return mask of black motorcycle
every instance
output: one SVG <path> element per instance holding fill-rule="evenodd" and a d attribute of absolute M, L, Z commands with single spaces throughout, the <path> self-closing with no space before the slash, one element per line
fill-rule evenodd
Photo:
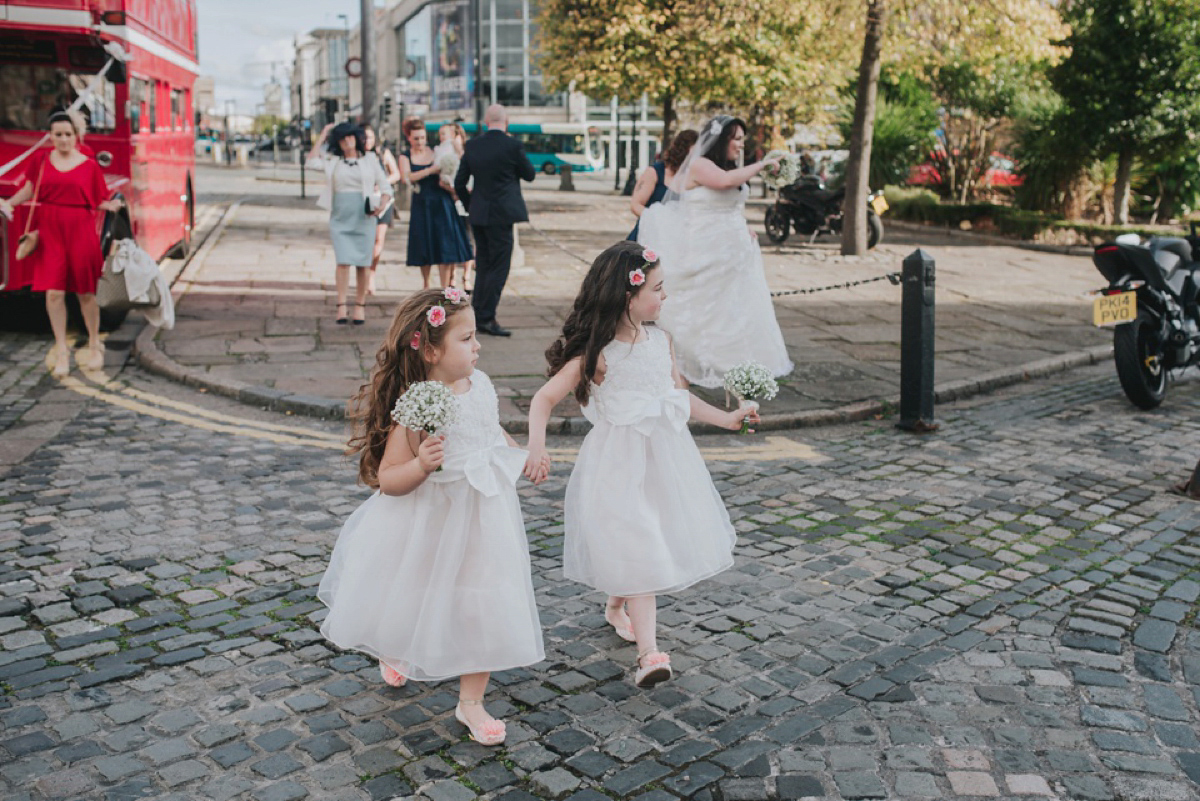
<path fill-rule="evenodd" d="M 1149 410 L 1159 406 L 1167 394 L 1169 373 L 1200 363 L 1200 238 L 1196 223 L 1192 223 L 1191 234 L 1185 238 L 1153 237 L 1143 244 L 1136 235 L 1126 235 L 1095 248 L 1093 263 L 1110 285 L 1098 293 L 1094 303 L 1094 323 L 1099 326 L 1114 326 L 1114 357 L 1119 380 L 1126 395 L 1138 407 Z"/>
<path fill-rule="evenodd" d="M 773 244 L 784 243 L 793 227 L 797 234 L 808 236 L 810 243 L 821 233 L 838 234 L 842 231 L 844 188 L 829 191 L 816 175 L 803 175 L 794 183 L 780 189 L 777 201 L 766 210 L 765 227 L 768 238 Z M 868 197 L 868 249 L 874 248 L 883 238 L 883 226 L 880 216 L 889 207 L 881 192 L 873 192 Z"/>

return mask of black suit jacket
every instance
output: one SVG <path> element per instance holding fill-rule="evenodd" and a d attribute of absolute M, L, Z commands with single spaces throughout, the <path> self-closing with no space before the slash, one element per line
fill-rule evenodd
<path fill-rule="evenodd" d="M 519 180 L 534 181 L 535 171 L 520 142 L 502 131 L 490 130 L 482 135 L 466 142 L 465 149 L 454 183 L 455 192 L 468 210 L 470 224 L 482 226 L 511 224 L 528 220 L 528 213 L 520 188 Z M 474 187 L 468 191 L 468 181 L 474 176 Z"/>

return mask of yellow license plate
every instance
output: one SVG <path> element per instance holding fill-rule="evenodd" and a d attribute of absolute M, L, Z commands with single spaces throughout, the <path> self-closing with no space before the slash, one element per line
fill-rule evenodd
<path fill-rule="evenodd" d="M 889 205 L 883 195 L 879 195 L 871 201 L 871 207 L 876 214 L 881 216 L 888 210 Z"/>
<path fill-rule="evenodd" d="M 1136 318 L 1137 313 L 1136 292 L 1128 291 L 1117 294 L 1097 296 L 1094 301 L 1094 325 L 1099 326 L 1110 326 L 1131 322 Z"/>

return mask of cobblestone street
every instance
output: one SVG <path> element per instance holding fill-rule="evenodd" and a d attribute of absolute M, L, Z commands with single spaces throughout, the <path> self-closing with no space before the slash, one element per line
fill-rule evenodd
<path fill-rule="evenodd" d="M 1200 589 L 1200 505 L 1165 491 L 1188 474 L 1200 453 L 1200 397 L 1195 380 L 1184 380 L 1156 413 L 1134 413 L 1107 362 L 938 409 L 942 431 L 922 438 L 897 433 L 888 419 L 768 436 L 699 438 L 711 470 L 740 531 L 735 569 L 660 602 L 661 644 L 672 653 L 676 680 L 643 692 L 629 680 L 635 654 L 603 621 L 602 598 L 561 577 L 562 497 L 577 437 L 552 440 L 558 459 L 550 482 L 520 485 L 547 648 L 545 663 L 496 675 L 490 709 L 510 722 L 504 749 L 478 747 L 453 718 L 454 683 L 388 688 L 369 659 L 331 650 L 316 631 L 324 609 L 313 597 L 339 526 L 365 495 L 340 451 L 340 426 L 258 411 L 126 369 L 56 381 L 43 372 L 44 339 L 7 333 L 0 340 L 0 431 L 9 470 L 0 479 L 0 796 L 15 801 L 50 799 L 433 799 L 701 800 L 995 798 L 1171 801 L 1200 798 L 1200 635 L 1193 627 Z"/>

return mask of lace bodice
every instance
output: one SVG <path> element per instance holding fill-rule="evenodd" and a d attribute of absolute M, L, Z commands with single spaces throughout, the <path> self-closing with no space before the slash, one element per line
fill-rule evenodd
<path fill-rule="evenodd" d="M 459 417 L 446 431 L 445 453 L 447 461 L 459 455 L 492 447 L 505 442 L 499 422 L 498 399 L 493 385 L 486 373 L 476 370 L 471 376 L 471 388 L 459 397 Z"/>
<path fill-rule="evenodd" d="M 637 344 L 613 340 L 602 351 L 606 367 L 602 384 L 592 384 L 589 403 L 584 409 L 585 416 L 594 422 L 602 418 L 617 423 L 631 422 L 635 418 L 640 418 L 648 409 L 648 401 L 655 408 L 654 402 L 678 393 L 673 381 L 670 347 L 667 335 L 655 327 L 645 327 L 646 338 Z"/>

